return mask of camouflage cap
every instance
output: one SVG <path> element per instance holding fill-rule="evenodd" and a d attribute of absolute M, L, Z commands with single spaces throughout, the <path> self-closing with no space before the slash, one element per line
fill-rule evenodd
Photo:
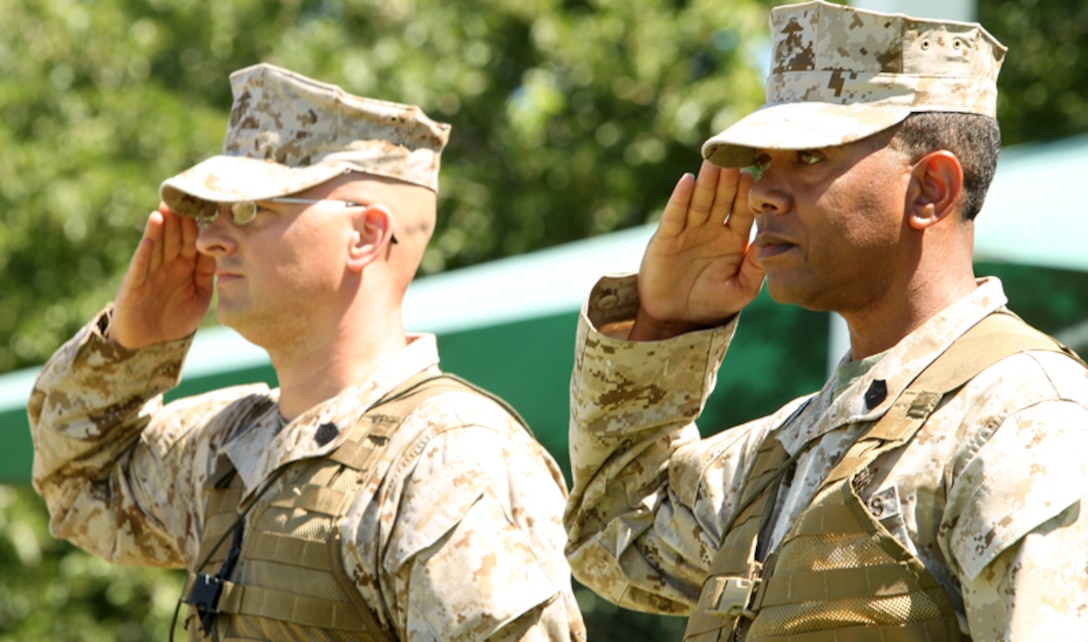
<path fill-rule="evenodd" d="M 996 80 L 1006 49 L 979 24 L 921 19 L 858 9 L 819 1 L 776 7 L 771 11 L 772 68 L 766 83 L 766 104 L 705 143 L 702 148 L 704 158 L 722 167 L 742 167 L 754 163 L 754 149 L 814 149 L 854 142 L 899 123 L 911 113 L 936 111 L 973 113 L 994 117 L 996 112 Z"/>
<path fill-rule="evenodd" d="M 161 183 L 160 197 L 176 214 L 196 216 L 210 203 L 225 203 L 272 198 L 299 192 L 352 170 L 405 181 L 437 191 L 441 153 L 448 140 L 450 125 L 430 120 L 419 107 L 351 95 L 334 85 L 323 83 L 264 62 L 232 73 L 230 78 L 234 99 L 222 152 Z"/>

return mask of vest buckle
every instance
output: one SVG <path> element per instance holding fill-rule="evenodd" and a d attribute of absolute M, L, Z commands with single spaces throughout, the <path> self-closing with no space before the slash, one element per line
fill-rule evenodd
<path fill-rule="evenodd" d="M 206 574 L 197 574 L 189 594 L 182 601 L 196 609 L 201 622 L 201 630 L 206 634 L 210 633 L 215 621 L 215 617 L 219 612 L 218 605 L 223 589 L 223 580 L 219 577 Z"/>
<path fill-rule="evenodd" d="M 762 580 L 757 578 L 726 577 L 721 586 L 721 592 L 717 601 L 717 608 L 706 610 L 707 615 L 736 619 L 742 617 L 749 619 L 755 619 L 756 613 L 748 608 L 753 594 Z"/>

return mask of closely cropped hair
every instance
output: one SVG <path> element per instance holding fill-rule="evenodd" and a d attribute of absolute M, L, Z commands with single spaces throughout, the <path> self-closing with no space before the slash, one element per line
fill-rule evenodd
<path fill-rule="evenodd" d="M 965 220 L 973 220 L 980 211 L 996 170 L 1001 143 L 999 126 L 995 118 L 976 114 L 945 112 L 918 112 L 910 115 L 898 126 L 889 145 L 906 152 L 914 161 L 933 151 L 946 150 L 955 155 L 961 164 L 964 176 L 962 214 Z"/>

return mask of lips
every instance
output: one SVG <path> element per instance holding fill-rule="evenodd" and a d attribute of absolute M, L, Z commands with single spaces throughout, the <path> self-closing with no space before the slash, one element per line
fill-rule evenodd
<path fill-rule="evenodd" d="M 218 283 L 228 282 L 242 278 L 242 276 L 240 272 L 229 269 L 219 268 L 216 272 L 216 279 Z"/>
<path fill-rule="evenodd" d="M 761 261 L 772 259 L 798 247 L 798 244 L 792 242 L 785 237 L 772 232 L 762 231 L 756 236 L 755 243 L 759 248 L 759 257 Z"/>

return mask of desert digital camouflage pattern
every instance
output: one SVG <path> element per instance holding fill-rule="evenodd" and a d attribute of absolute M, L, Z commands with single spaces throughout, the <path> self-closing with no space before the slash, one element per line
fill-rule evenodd
<path fill-rule="evenodd" d="M 430 120 L 419 107 L 352 95 L 335 86 L 265 63 L 235 71 L 230 77 L 234 100 L 221 155 L 214 156 L 163 182 L 160 188 L 161 199 L 176 213 L 188 216 L 200 216 L 210 204 L 265 199 L 296 193 L 349 171 L 358 171 L 421 185 L 437 192 L 441 153 L 449 139 L 450 125 Z"/>
<path fill-rule="evenodd" d="M 568 554 L 577 578 L 611 601 L 630 607 L 680 615 L 690 615 L 761 442 L 772 429 L 787 422 L 779 439 L 788 453 L 796 453 L 812 440 L 818 442 L 799 458 L 795 475 L 779 492 L 769 545 L 772 551 L 810 501 L 833 463 L 875 419 L 881 417 L 910 380 L 974 323 L 1007 303 L 999 281 L 983 278 L 977 290 L 927 322 L 865 370 L 852 372 L 846 360 L 819 393 L 788 403 L 775 414 L 701 440 L 694 421 L 715 384 L 716 373 L 738 323 L 657 342 L 630 342 L 598 331 L 632 318 L 638 306 L 636 277 L 604 278 L 590 296 L 579 327 L 572 390 L 570 446 L 574 483 L 567 514 Z M 959 617 L 962 633 L 974 640 L 1088 640 L 1088 459 L 1088 371 L 1074 360 L 1052 351 L 1017 354 L 987 369 L 939 408 L 908 445 L 874 461 L 870 477 L 855 490 L 874 510 L 897 511 L 903 518 L 891 534 L 918 558 L 945 589 Z M 882 380 L 886 394 L 866 393 Z"/>
<path fill-rule="evenodd" d="M 373 403 L 416 373 L 438 370 L 434 336 L 415 335 L 408 347 L 384 362 L 367 382 L 309 410 L 280 430 L 276 391 L 261 384 L 225 389 L 163 405 L 162 393 L 176 384 L 189 339 L 129 352 L 103 338 L 109 315 L 104 314 L 61 348 L 41 371 L 28 406 L 35 449 L 34 484 L 50 508 L 52 533 L 114 563 L 196 569 L 211 480 L 225 457 L 243 482 L 242 502 L 250 501 L 274 471 L 289 463 L 326 455 L 346 440 L 347 429 L 330 439 L 327 423 L 346 428 Z M 563 553 L 564 480 L 553 459 L 502 407 L 478 393 L 440 392 L 414 411 L 392 436 L 369 484 L 361 488 L 340 529 L 344 567 L 384 628 L 403 640 L 494 640 L 517 639 L 585 640 Z M 276 485 L 262 498 L 290 491 Z"/>
<path fill-rule="evenodd" d="M 777 7 L 771 11 L 772 67 L 766 83 L 766 105 L 704 143 L 702 156 L 716 165 L 730 168 L 751 165 L 754 159 L 753 149 L 815 149 L 853 142 L 897 124 L 913 112 L 944 111 L 996 116 L 997 79 L 1006 49 L 979 24 L 921 19 L 898 14 L 885 14 L 820 1 Z"/>

